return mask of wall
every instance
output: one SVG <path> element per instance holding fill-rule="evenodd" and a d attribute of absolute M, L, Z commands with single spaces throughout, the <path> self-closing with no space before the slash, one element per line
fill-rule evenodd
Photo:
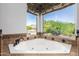
<path fill-rule="evenodd" d="M 77 5 L 77 28 L 79 31 L 79 2 Z"/>
<path fill-rule="evenodd" d="M 26 4 L 20 3 L 11 3 L 13 4 L 9 3 L 11 4 L 0 4 L 0 30 L 1 28 L 3 32 L 1 33 L 6 34 L 15 34 L 22 33 L 26 33 L 25 27 L 26 23 Z"/>

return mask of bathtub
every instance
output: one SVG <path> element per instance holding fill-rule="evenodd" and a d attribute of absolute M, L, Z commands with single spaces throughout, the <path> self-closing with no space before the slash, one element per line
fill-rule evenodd
<path fill-rule="evenodd" d="M 70 53 L 71 47 L 71 45 L 69 44 L 67 44 L 59 42 L 49 40 L 45 39 L 38 38 L 40 39 L 36 38 L 38 39 L 29 40 L 21 42 L 19 44 L 14 47 L 13 48 L 13 44 L 9 44 L 9 47 L 10 53 L 24 53 L 22 54 L 27 53 Z"/>

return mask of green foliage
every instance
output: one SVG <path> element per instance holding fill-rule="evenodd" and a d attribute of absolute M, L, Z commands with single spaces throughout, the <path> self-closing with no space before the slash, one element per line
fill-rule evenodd
<path fill-rule="evenodd" d="M 27 30 L 32 30 L 32 26 L 26 26 L 27 28 Z"/>
<path fill-rule="evenodd" d="M 75 31 L 75 25 L 71 23 L 68 23 L 56 22 L 52 20 L 48 20 L 50 21 L 45 21 L 44 24 L 44 32 L 55 34 L 60 35 L 58 34 L 69 35 L 73 35 Z"/>

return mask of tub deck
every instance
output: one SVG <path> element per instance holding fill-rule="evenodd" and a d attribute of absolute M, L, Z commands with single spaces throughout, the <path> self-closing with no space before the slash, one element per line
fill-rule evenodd
<path fill-rule="evenodd" d="M 41 53 L 36 54 L 38 53 L 34 54 L 33 53 L 21 54 L 10 54 L 8 46 L 8 44 L 11 44 L 15 42 L 13 41 L 17 38 L 9 38 L 1 40 L 1 55 L 4 56 L 30 56 L 28 55 L 34 56 L 38 55 L 38 56 L 42 55 L 40 56 L 48 56 L 46 55 L 51 56 L 77 56 L 78 54 L 78 50 L 76 42 L 76 40 L 72 41 L 73 42 L 72 45 L 70 53 L 53 53 L 55 54 L 51 53 L 53 54 L 47 53 L 49 54 L 44 53 L 40 54 Z"/>

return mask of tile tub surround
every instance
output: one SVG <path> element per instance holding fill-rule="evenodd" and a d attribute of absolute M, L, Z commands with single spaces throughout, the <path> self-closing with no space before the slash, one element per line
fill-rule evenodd
<path fill-rule="evenodd" d="M 22 37 L 26 37 L 26 33 L 20 33 L 18 34 L 3 34 L 3 39 L 15 38 L 17 38 L 21 36 Z"/>
<path fill-rule="evenodd" d="M 77 56 L 78 55 L 78 51 L 76 50 L 78 50 L 76 44 L 75 43 L 75 42 L 72 43 L 76 45 L 73 45 L 72 44 L 71 50 L 69 54 L 56 54 L 58 53 L 54 54 L 44 54 L 46 53 L 40 54 L 32 54 L 34 53 L 28 54 L 10 54 L 8 47 L 9 44 L 13 44 L 15 39 L 17 38 L 9 38 L 11 39 L 7 39 L 1 40 L 2 44 L 1 42 L 1 47 L 2 51 L 1 49 L 1 55 L 4 56 L 23 56 L 34 55 L 32 56 L 36 55 L 34 56 L 38 55 L 39 57 L 39 55 L 48 56 L 46 55 L 51 56 Z"/>
<path fill-rule="evenodd" d="M 9 38 L 3 38 L 5 39 L 1 40 L 1 55 L 4 56 L 22 56 L 35 55 L 42 55 L 47 56 L 45 55 L 56 56 L 77 56 L 78 55 L 78 51 L 76 43 L 76 40 L 71 40 L 69 41 L 73 43 L 71 43 L 72 45 L 70 53 L 66 54 L 56 54 L 58 53 L 54 54 L 44 54 L 46 53 L 40 54 L 32 54 L 34 53 L 28 54 L 10 54 L 8 46 L 9 44 L 13 44 L 14 42 L 18 37 L 16 35 L 14 36 L 16 37 L 12 36 L 8 39 Z M 48 39 L 51 40 L 51 37 L 57 38 L 53 36 L 51 36 L 49 37 L 48 35 L 47 39 L 48 41 Z M 35 36 L 36 36 L 37 39 L 37 36 L 35 35 L 31 36 L 33 37 L 30 36 L 30 40 L 31 39 Z M 24 36 L 25 40 L 28 40 L 26 38 L 28 37 Z M 55 38 L 54 40 L 56 40 Z M 44 38 L 44 37 L 43 36 L 43 38 Z"/>
<path fill-rule="evenodd" d="M 41 37 L 49 40 L 52 40 L 65 43 L 70 44 L 74 43 L 72 42 L 76 40 L 76 38 L 75 37 L 71 38 L 68 37 L 68 38 L 61 36 L 49 35 L 43 35 L 43 37 Z"/>
<path fill-rule="evenodd" d="M 78 53 L 78 57 L 79 55 L 79 36 L 75 37 L 77 38 L 77 48 L 78 50 L 77 49 Z"/>

